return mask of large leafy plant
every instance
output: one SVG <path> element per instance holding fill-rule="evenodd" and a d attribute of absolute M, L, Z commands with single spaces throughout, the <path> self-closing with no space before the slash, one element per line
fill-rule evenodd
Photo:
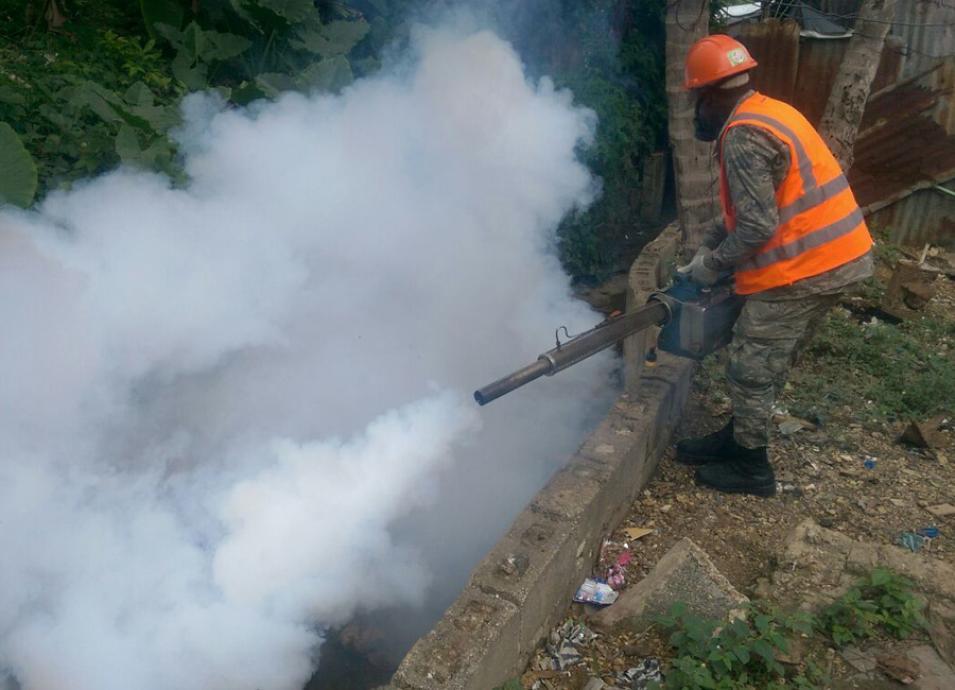
<path fill-rule="evenodd" d="M 353 74 L 347 55 L 368 33 L 369 27 L 362 15 L 344 4 L 330 3 L 318 6 L 311 0 L 224 0 L 203 3 L 201 12 L 190 17 L 167 8 L 173 0 L 142 0 L 145 21 L 151 31 L 164 39 L 175 52 L 171 67 L 174 76 L 190 90 L 220 87 L 234 100 L 244 102 L 261 97 L 272 97 L 285 90 L 336 90 L 351 82 Z"/>
<path fill-rule="evenodd" d="M 56 3 L 55 22 L 50 14 L 51 0 L 31 0 L 25 12 L 17 3 L 0 3 L 0 123 L 7 123 L 0 135 L 0 203 L 30 204 L 35 196 L 122 163 L 165 172 L 176 179 L 181 177 L 169 131 L 178 124 L 179 100 L 190 91 L 216 89 L 226 98 L 241 104 L 288 90 L 338 90 L 352 81 L 353 73 L 347 55 L 369 32 L 364 16 L 344 4 L 306 0 L 125 0 L 71 0 L 68 14 L 63 13 L 63 3 Z"/>

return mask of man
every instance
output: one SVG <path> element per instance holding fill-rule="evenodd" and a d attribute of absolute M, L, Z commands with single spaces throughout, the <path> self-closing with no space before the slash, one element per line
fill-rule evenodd
<path fill-rule="evenodd" d="M 734 329 L 726 375 L 735 414 L 724 428 L 703 438 L 681 441 L 677 446 L 678 461 L 697 466 L 696 482 L 721 491 L 768 496 L 775 494 L 775 478 L 767 453 L 773 404 L 784 383 L 796 352 L 847 287 L 872 275 L 871 239 L 861 213 L 839 165 L 817 132 L 799 112 L 783 102 L 761 95 L 749 86 L 749 73 L 757 64 L 743 45 L 727 35 L 711 35 L 693 44 L 686 59 L 685 85 L 696 97 L 695 123 L 697 139 L 715 143 L 720 167 L 720 193 L 724 226 L 713 227 L 689 264 L 680 268 L 700 284 L 712 285 L 722 272 L 733 271 L 736 291 L 747 299 Z"/>

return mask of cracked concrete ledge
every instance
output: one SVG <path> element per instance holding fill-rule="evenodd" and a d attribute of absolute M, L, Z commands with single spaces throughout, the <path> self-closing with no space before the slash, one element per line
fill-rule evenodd
<path fill-rule="evenodd" d="M 632 500 L 648 481 L 669 441 L 685 405 L 694 363 L 661 353 L 653 369 L 641 369 L 649 337 L 637 335 L 624 345 L 627 365 L 626 389 L 609 413 L 562 470 L 558 471 L 514 522 L 507 533 L 474 569 L 468 584 L 431 631 L 410 649 L 391 681 L 392 687 L 404 690 L 490 690 L 522 672 L 537 645 L 564 614 L 579 583 L 589 575 L 604 535 L 622 520 Z M 679 232 L 673 224 L 643 250 L 631 269 L 628 306 L 641 305 L 669 273 L 678 246 Z"/>

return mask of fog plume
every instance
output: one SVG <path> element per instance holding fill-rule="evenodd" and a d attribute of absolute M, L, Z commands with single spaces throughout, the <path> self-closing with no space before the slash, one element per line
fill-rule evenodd
<path fill-rule="evenodd" d="M 26 690 L 297 690 L 313 671 L 324 630 L 378 607 L 442 605 L 490 543 L 581 439 L 586 419 L 607 400 L 612 362 L 602 357 L 480 409 L 470 399 L 471 390 L 535 358 L 562 324 L 579 331 L 598 319 L 571 296 L 553 250 L 554 231 L 562 216 L 590 202 L 595 184 L 574 153 L 593 136 L 593 117 L 545 79 L 529 82 L 513 49 L 491 33 L 420 29 L 408 58 L 336 96 L 287 94 L 275 102 L 228 110 L 213 94 L 189 97 L 179 135 L 190 183 L 178 188 L 161 176 L 123 169 L 47 198 L 34 212 L 0 211 L 0 669 Z"/>

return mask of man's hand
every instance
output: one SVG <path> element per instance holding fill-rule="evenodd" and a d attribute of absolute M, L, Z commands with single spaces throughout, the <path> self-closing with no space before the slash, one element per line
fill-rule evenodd
<path fill-rule="evenodd" d="M 707 265 L 710 261 L 710 257 L 712 250 L 702 245 L 697 251 L 690 263 L 686 265 L 678 267 L 677 271 L 682 274 L 688 274 L 693 281 L 704 286 L 710 286 L 717 282 L 720 276 L 720 272 Z"/>

